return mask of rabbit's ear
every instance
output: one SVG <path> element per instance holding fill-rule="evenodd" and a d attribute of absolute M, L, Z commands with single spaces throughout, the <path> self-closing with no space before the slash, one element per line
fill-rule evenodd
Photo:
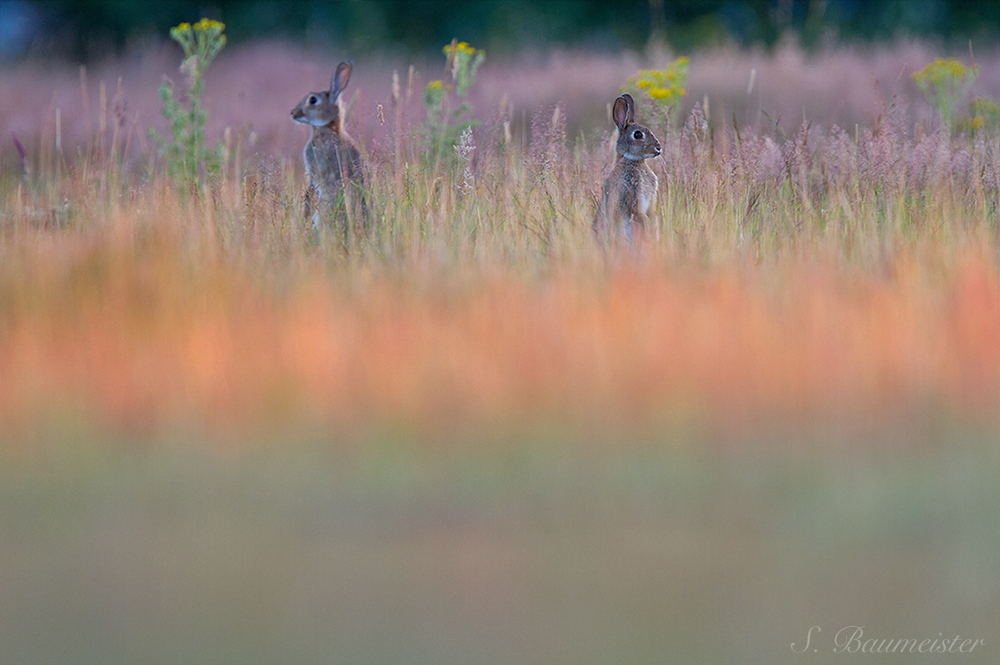
<path fill-rule="evenodd" d="M 346 62 L 342 62 L 338 66 L 332 79 L 330 93 L 335 97 L 341 93 L 346 87 L 350 79 L 352 68 L 352 63 Z"/>
<path fill-rule="evenodd" d="M 633 99 L 631 95 L 627 93 L 623 93 L 622 98 L 626 101 L 627 111 L 626 124 L 630 124 L 634 123 L 634 116 L 635 104 Z"/>
<path fill-rule="evenodd" d="M 612 117 L 619 130 L 623 130 L 629 124 L 630 116 L 630 110 L 626 94 L 616 99 L 612 112 Z"/>

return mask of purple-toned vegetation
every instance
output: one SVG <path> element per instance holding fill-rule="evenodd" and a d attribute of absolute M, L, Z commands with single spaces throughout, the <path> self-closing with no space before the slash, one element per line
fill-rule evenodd
<path fill-rule="evenodd" d="M 774 54 L 722 50 L 692 55 L 687 98 L 680 117 L 686 117 L 695 103 L 708 102 L 708 121 L 713 128 L 738 126 L 742 132 L 750 128 L 772 136 L 794 133 L 802 122 L 829 128 L 838 125 L 854 136 L 856 127 L 874 127 L 892 98 L 902 100 L 902 124 L 910 135 L 915 122 L 933 132 L 936 119 L 909 76 L 939 55 L 930 45 L 913 43 L 891 48 L 841 48 L 808 55 L 792 46 L 782 46 Z M 136 148 L 143 153 L 153 150 L 145 129 L 164 126 L 156 90 L 163 76 L 177 79 L 178 50 L 170 44 L 138 52 L 126 59 L 92 65 L 84 72 L 70 64 L 30 62 L 7 66 L 0 77 L 0 125 L 30 147 L 54 138 L 56 108 L 61 110 L 61 138 L 65 151 L 89 143 L 100 123 L 100 88 L 103 83 L 109 124 L 114 119 L 135 132 Z M 645 58 L 632 53 L 616 57 L 578 52 L 558 52 L 521 61 L 486 62 L 468 99 L 484 122 L 497 112 L 505 98 L 514 135 L 529 134 L 533 115 L 561 104 L 571 141 L 582 134 L 590 144 L 609 127 L 607 108 L 627 78 L 641 66 L 663 66 L 670 58 L 666 55 Z M 221 136 L 224 129 L 254 132 L 256 150 L 280 157 L 294 157 L 300 149 L 304 130 L 288 122 L 287 113 L 303 91 L 327 83 L 340 54 L 305 52 L 283 43 L 229 46 L 209 71 L 206 86 L 210 139 Z M 425 83 L 442 75 L 443 62 L 358 61 L 349 101 L 358 136 L 370 145 L 384 141 L 393 128 L 379 123 L 377 105 L 390 106 L 393 70 L 398 72 L 405 89 L 410 65 L 415 64 L 413 85 L 404 117 L 411 127 L 423 121 L 418 94 Z M 976 55 L 981 70 L 973 94 L 1000 99 L 1000 57 L 993 53 Z M 0 156 L 8 163 L 13 144 L 2 141 Z M 119 77 L 122 91 L 114 107 Z"/>

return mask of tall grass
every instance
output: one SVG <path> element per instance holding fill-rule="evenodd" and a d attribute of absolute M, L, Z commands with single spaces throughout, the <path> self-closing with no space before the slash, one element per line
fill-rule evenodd
<path fill-rule="evenodd" d="M 571 134 L 564 105 L 544 106 L 528 119 L 501 100 L 447 160 L 424 159 L 412 75 L 397 77 L 397 93 L 379 109 L 380 132 L 363 141 L 372 236 L 346 254 L 331 230 L 312 231 L 300 215 L 304 176 L 296 154 L 262 155 L 249 128 L 225 132 L 222 169 L 199 197 L 179 197 L 164 176 L 121 92 L 111 102 L 101 87 L 99 127 L 72 153 L 54 131 L 28 143 L 23 161 L 6 158 L 0 186 L 0 430 L 24 441 L 66 427 L 155 435 L 194 428 L 241 435 L 263 428 L 311 428 L 348 438 L 394 427 L 430 435 L 553 425 L 585 433 L 659 430 L 712 421 L 734 428 L 767 421 L 874 418 L 933 410 L 989 420 L 1000 414 L 1000 284 L 996 265 L 1000 149 L 994 134 L 958 135 L 912 118 L 905 95 L 886 99 L 871 123 L 849 127 L 742 123 L 712 116 L 697 103 L 676 127 L 657 117 L 639 117 L 660 137 L 664 156 L 651 162 L 662 184 L 652 237 L 643 244 L 603 248 L 590 234 L 595 197 L 614 151 L 610 131 Z"/>

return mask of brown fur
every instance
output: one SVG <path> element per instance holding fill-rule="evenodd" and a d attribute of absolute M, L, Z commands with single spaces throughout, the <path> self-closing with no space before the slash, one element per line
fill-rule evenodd
<path fill-rule="evenodd" d="M 604 184 L 602 198 L 599 203 L 593 226 L 595 234 L 604 237 L 621 233 L 627 239 L 643 234 L 650 227 L 649 212 L 655 205 L 658 191 L 658 178 L 645 160 L 659 155 L 661 151 L 659 142 L 649 129 L 634 122 L 634 100 L 627 93 L 616 99 L 612 115 L 618 130 L 618 139 L 616 143 L 616 161 Z"/>
<path fill-rule="evenodd" d="M 310 125 L 311 136 L 303 151 L 303 158 L 309 183 L 303 207 L 303 213 L 306 218 L 312 216 L 314 225 L 318 225 L 322 215 L 329 216 L 343 193 L 348 205 L 353 197 L 359 200 L 362 226 L 366 224 L 367 214 L 363 194 L 363 177 L 361 153 L 357 144 L 345 131 L 343 125 L 344 115 L 340 100 L 341 94 L 349 81 L 352 67 L 350 63 L 341 63 L 332 77 L 330 90 L 311 92 L 291 111 L 292 120 Z M 348 188 L 344 184 L 355 185 Z"/>

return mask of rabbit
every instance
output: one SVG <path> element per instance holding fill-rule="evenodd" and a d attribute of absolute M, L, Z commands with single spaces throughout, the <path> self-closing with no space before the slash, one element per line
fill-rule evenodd
<path fill-rule="evenodd" d="M 360 211 L 360 226 L 367 231 L 367 212 L 363 191 L 364 182 L 361 153 L 357 143 L 344 131 L 344 113 L 340 98 L 350 79 L 353 63 L 341 62 L 335 70 L 329 90 L 309 92 L 291 112 L 292 121 L 310 125 L 311 136 L 302 153 L 309 183 L 303 206 L 303 216 L 307 219 L 312 216 L 314 227 L 318 227 L 323 216 L 329 217 L 333 212 L 342 193 L 352 212 L 358 209 L 350 206 L 352 195 L 358 200 Z M 346 223 L 343 227 L 345 238 L 350 236 Z"/>
<path fill-rule="evenodd" d="M 631 240 L 635 232 L 642 235 L 649 226 L 649 210 L 655 205 L 658 191 L 658 178 L 645 160 L 661 155 L 661 147 L 657 139 L 648 128 L 634 123 L 634 99 L 628 94 L 623 94 L 615 100 L 612 112 L 612 117 L 618 129 L 615 163 L 604 184 L 602 199 L 598 204 L 593 226 L 594 233 L 599 237 L 605 237 L 612 233 L 622 232 L 627 240 Z"/>

